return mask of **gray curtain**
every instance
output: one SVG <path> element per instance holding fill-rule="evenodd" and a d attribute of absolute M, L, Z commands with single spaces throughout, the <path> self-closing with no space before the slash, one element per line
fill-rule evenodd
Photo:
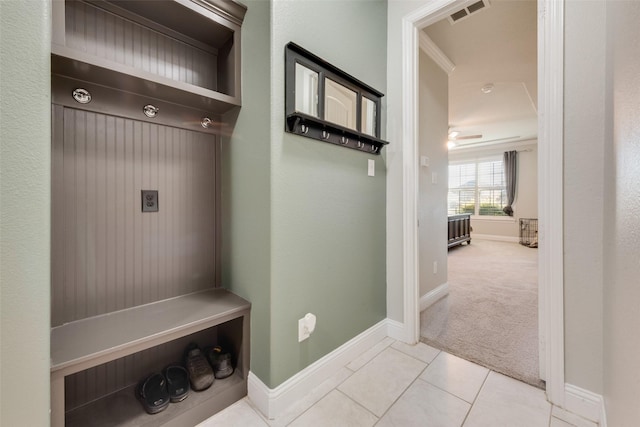
<path fill-rule="evenodd" d="M 515 199 L 516 185 L 516 179 L 517 173 L 516 169 L 517 157 L 517 151 L 511 151 L 507 152 L 504 152 L 504 168 L 506 188 L 508 203 L 503 209 L 503 212 L 510 216 L 513 216 L 513 212 L 512 205 Z"/>

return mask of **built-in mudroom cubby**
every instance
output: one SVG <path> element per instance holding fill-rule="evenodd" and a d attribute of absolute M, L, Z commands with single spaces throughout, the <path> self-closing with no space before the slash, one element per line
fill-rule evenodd
<path fill-rule="evenodd" d="M 194 425 L 246 395 L 249 366 L 250 303 L 221 287 L 221 136 L 224 131 L 223 113 L 240 108 L 240 31 L 246 8 L 236 2 L 217 0 L 53 0 L 52 87 L 52 192 L 51 421 L 53 426 L 126 426 Z M 209 389 L 194 393 L 156 414 L 148 414 L 136 398 L 135 386 L 149 373 L 160 372 L 170 364 L 183 362 L 185 350 L 192 342 L 203 348 L 219 345 L 230 353 L 235 371 L 230 377 L 215 380 Z"/>

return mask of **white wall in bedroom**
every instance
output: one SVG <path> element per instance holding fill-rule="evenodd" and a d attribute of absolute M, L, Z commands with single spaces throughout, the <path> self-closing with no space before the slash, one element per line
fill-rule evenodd
<path fill-rule="evenodd" d="M 419 157 L 428 157 L 428 165 L 421 164 L 419 171 L 418 230 L 420 295 L 424 295 L 447 282 L 447 189 L 448 155 L 446 144 L 448 129 L 448 75 L 421 49 L 419 55 Z M 438 269 L 433 269 L 436 262 Z"/>

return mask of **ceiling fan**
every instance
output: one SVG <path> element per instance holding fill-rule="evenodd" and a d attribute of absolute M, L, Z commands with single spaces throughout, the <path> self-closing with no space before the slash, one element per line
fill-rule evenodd
<path fill-rule="evenodd" d="M 460 140 L 477 139 L 481 138 L 484 136 L 481 134 L 460 136 L 460 132 L 458 131 L 450 131 L 448 135 L 449 142 L 450 141 L 456 141 Z"/>

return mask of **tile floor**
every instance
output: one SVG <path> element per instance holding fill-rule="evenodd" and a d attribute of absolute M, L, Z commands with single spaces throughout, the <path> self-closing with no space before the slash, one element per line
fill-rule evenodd
<path fill-rule="evenodd" d="M 202 423 L 197 427 L 268 427 L 291 426 L 296 427 L 361 426 L 516 427 L 597 427 L 592 423 L 553 406 L 547 402 L 543 391 L 421 343 L 411 346 L 386 338 L 339 371 L 311 393 L 294 404 L 278 419 L 268 420 L 245 398 Z"/>

